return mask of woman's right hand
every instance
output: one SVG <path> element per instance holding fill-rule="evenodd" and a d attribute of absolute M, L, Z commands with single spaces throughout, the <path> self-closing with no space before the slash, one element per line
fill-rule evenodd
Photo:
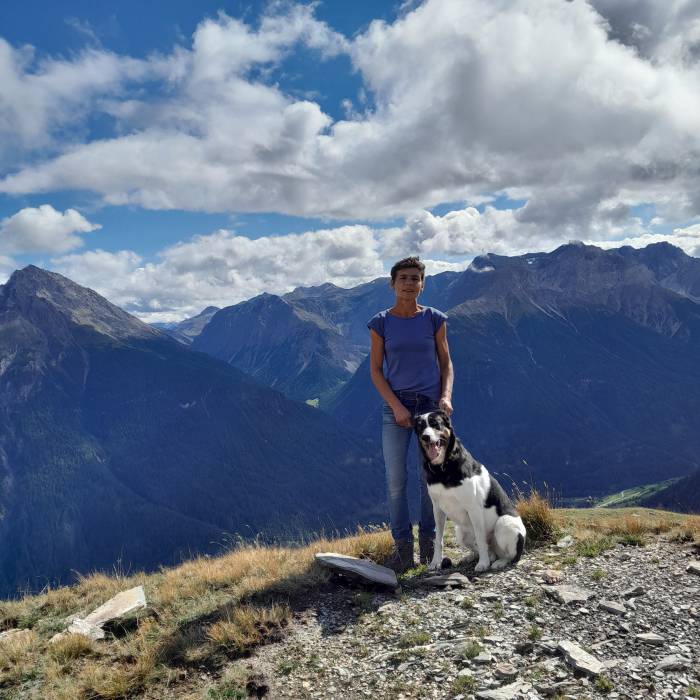
<path fill-rule="evenodd" d="M 411 412 L 406 409 L 401 403 L 398 407 L 393 408 L 394 417 L 397 424 L 402 427 L 409 428 L 413 428 L 413 418 Z"/>

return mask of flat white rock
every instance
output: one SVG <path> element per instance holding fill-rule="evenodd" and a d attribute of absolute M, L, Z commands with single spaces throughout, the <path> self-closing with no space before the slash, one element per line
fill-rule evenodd
<path fill-rule="evenodd" d="M 79 634 L 96 641 L 106 638 L 102 626 L 106 623 L 123 617 L 146 607 L 146 601 L 143 586 L 138 586 L 119 593 L 84 618 L 73 617 L 65 632 L 58 633 L 51 638 L 50 642 L 56 642 L 67 634 Z"/>
<path fill-rule="evenodd" d="M 560 641 L 556 648 L 564 655 L 565 661 L 576 670 L 592 675 L 597 676 L 603 672 L 604 666 L 593 656 L 584 650 L 578 645 L 569 641 Z"/>
<path fill-rule="evenodd" d="M 338 553 L 328 552 L 315 554 L 316 561 L 323 566 L 339 571 L 345 574 L 356 576 L 366 579 L 372 582 L 396 588 L 398 585 L 396 574 L 392 569 L 377 564 L 371 561 Z"/>
<path fill-rule="evenodd" d="M 433 576 L 422 579 L 422 583 L 425 584 L 437 587 L 461 587 L 470 585 L 470 580 L 464 575 L 458 572 L 456 572 L 446 575 Z"/>
<path fill-rule="evenodd" d="M 512 700 L 519 697 L 530 689 L 530 685 L 522 681 L 515 681 L 517 682 L 502 686 L 496 689 L 476 692 L 476 697 L 480 700 Z"/>
<path fill-rule="evenodd" d="M 557 548 L 565 549 L 571 547 L 574 543 L 574 538 L 570 535 L 566 535 L 565 537 L 559 540 L 556 544 Z"/>
<path fill-rule="evenodd" d="M 95 627 L 100 627 L 107 622 L 120 618 L 146 607 L 146 602 L 144 590 L 142 586 L 138 586 L 131 589 L 121 592 L 96 609 L 84 618 L 84 622 Z"/>
<path fill-rule="evenodd" d="M 690 665 L 690 660 L 679 655 L 674 654 L 663 657 L 656 665 L 656 670 L 667 671 L 680 671 L 689 669 Z"/>
<path fill-rule="evenodd" d="M 601 600 L 599 605 L 600 609 L 604 610 L 611 613 L 619 615 L 624 615 L 627 611 L 624 605 L 621 604 L 614 601 Z"/>
<path fill-rule="evenodd" d="M 566 604 L 581 602 L 586 602 L 593 594 L 592 592 L 571 586 L 560 585 L 558 586 L 543 586 L 546 593 L 560 602 Z"/>

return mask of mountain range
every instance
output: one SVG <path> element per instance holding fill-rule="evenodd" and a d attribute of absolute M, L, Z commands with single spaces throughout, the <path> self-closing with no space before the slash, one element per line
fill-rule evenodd
<path fill-rule="evenodd" d="M 465 272 L 447 272 L 427 278 L 421 302 L 449 312 L 448 335 L 455 370 L 454 423 L 466 444 L 489 467 L 518 483 L 533 482 L 567 496 L 597 495 L 639 484 L 688 474 L 700 465 L 700 261 L 665 243 L 607 250 L 572 242 L 551 252 L 509 257 L 490 254 L 476 258 Z M 366 321 L 378 310 L 392 306 L 393 294 L 385 279 L 346 290 L 330 285 L 298 289 L 284 296 L 265 295 L 218 311 L 192 344 L 298 399 L 318 398 L 323 409 L 362 435 L 378 435 L 380 400 L 370 381 L 367 360 L 368 339 Z"/>
<path fill-rule="evenodd" d="M 220 310 L 211 309 L 164 332 L 148 326 L 93 292 L 55 273 L 30 266 L 14 273 L 0 289 L 0 596 L 69 580 L 75 573 L 107 568 L 148 569 L 230 545 L 237 536 L 287 537 L 385 519 L 383 469 L 379 450 L 380 400 L 369 379 L 367 319 L 393 303 L 393 292 L 384 278 L 346 290 L 330 284 L 296 290 L 281 296 L 266 294 Z M 700 445 L 700 261 L 667 244 L 611 250 L 571 243 L 554 251 L 511 257 L 484 254 L 463 271 L 428 276 L 420 302 L 448 311 L 448 338 L 455 369 L 454 426 L 467 447 L 508 485 L 544 484 L 556 496 L 595 496 L 682 476 L 666 499 L 673 506 L 683 494 L 687 510 L 700 510 L 696 487 Z"/>
<path fill-rule="evenodd" d="M 321 529 L 339 530 L 382 517 L 383 476 L 376 443 L 341 427 L 333 418 L 254 381 L 230 365 L 189 349 L 130 315 L 93 292 L 57 274 L 31 266 L 14 273 L 0 291 L 0 595 L 11 595 L 20 587 L 26 591 L 69 580 L 74 573 L 103 568 L 150 569 L 198 552 L 211 552 L 230 545 L 234 536 L 281 535 L 288 537 Z"/>

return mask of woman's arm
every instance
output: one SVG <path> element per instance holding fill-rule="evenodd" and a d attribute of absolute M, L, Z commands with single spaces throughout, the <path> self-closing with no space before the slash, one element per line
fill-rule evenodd
<path fill-rule="evenodd" d="M 382 337 L 370 328 L 371 345 L 370 356 L 370 370 L 372 382 L 380 395 L 393 410 L 395 419 L 398 424 L 404 427 L 412 427 L 412 420 L 410 412 L 406 409 L 393 392 L 383 373 L 384 351 L 384 341 Z"/>
<path fill-rule="evenodd" d="M 447 324 L 443 323 L 435 335 L 436 348 L 441 376 L 441 396 L 439 404 L 441 409 L 451 416 L 453 410 L 451 402 L 454 376 L 454 373 L 447 340 Z"/>

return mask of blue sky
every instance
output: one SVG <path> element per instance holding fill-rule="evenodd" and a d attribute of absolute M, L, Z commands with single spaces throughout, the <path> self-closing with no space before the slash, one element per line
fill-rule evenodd
<path fill-rule="evenodd" d="M 464 268 L 476 254 L 514 254 L 551 249 L 574 238 L 605 247 L 669 240 L 692 255 L 700 255 L 700 177 L 694 164 L 700 154 L 700 7 L 691 0 L 661 5 L 653 0 L 621 3 L 610 0 L 518 0 L 505 5 L 484 0 L 426 0 L 422 2 L 118 2 L 28 2 L 0 5 L 0 283 L 15 269 L 31 262 L 65 274 L 149 321 L 172 320 L 196 313 L 206 305 L 228 305 L 264 291 L 275 292 L 328 281 L 348 287 L 384 274 L 392 259 L 419 253 L 432 272 Z"/>

